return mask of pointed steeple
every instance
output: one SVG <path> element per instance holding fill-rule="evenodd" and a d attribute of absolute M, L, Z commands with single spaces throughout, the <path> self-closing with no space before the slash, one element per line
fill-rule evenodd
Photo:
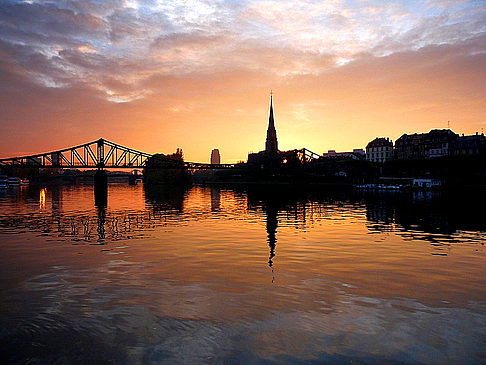
<path fill-rule="evenodd" d="M 273 105 L 273 92 L 271 92 L 270 110 L 269 115 L 269 123 L 267 131 L 267 135 L 265 147 L 265 151 L 268 153 L 274 153 L 278 152 L 278 144 L 275 126 L 274 122 Z"/>
<path fill-rule="evenodd" d="M 273 94 L 271 91 L 271 101 L 270 105 L 269 120 L 269 128 L 275 129 L 274 123 L 273 106 Z"/>

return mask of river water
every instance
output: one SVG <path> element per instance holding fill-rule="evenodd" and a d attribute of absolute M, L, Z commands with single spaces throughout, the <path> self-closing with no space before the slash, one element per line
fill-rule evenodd
<path fill-rule="evenodd" d="M 484 194 L 394 193 L 381 194 L 337 191 L 321 188 L 193 187 L 187 190 L 139 185 L 109 184 L 107 206 L 96 207 L 92 185 L 36 186 L 0 190 L 0 356 L 4 363 L 114 363 L 118 364 L 199 363 L 261 364 L 286 363 L 393 364 L 471 364 L 486 363 L 486 211 L 476 208 L 484 205 Z"/>

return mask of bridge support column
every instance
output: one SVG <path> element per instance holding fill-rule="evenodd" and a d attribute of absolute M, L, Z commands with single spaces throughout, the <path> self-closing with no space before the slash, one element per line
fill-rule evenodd
<path fill-rule="evenodd" d="M 107 206 L 108 186 L 108 179 L 106 171 L 100 169 L 95 173 L 94 180 L 94 189 L 95 201 L 95 205 L 99 207 L 102 206 Z"/>

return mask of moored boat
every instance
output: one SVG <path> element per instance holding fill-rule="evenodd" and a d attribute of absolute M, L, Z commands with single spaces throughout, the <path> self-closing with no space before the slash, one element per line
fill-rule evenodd
<path fill-rule="evenodd" d="M 7 176 L 5 175 L 0 175 L 0 188 L 4 188 L 7 187 Z"/>
<path fill-rule="evenodd" d="M 394 191 L 403 190 L 404 187 L 400 185 L 380 184 L 364 184 L 360 185 L 355 185 L 355 188 L 362 190 L 371 190 L 375 191 L 380 190 Z"/>
<path fill-rule="evenodd" d="M 11 186 L 16 186 L 21 184 L 21 179 L 17 177 L 8 177 L 7 182 L 8 185 Z"/>

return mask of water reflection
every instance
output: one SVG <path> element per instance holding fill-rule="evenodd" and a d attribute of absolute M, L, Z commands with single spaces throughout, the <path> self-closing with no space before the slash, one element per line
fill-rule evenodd
<path fill-rule="evenodd" d="M 366 194 L 349 191 L 326 191 L 322 189 L 307 189 L 301 192 L 290 188 L 233 187 L 229 189 L 217 187 L 187 189 L 170 186 L 152 186 L 134 187 L 142 199 L 136 202 L 137 208 L 133 210 L 133 196 L 123 196 L 118 187 L 113 189 L 113 196 L 110 195 L 110 205 L 95 205 L 100 201 L 89 202 L 88 195 L 92 187 L 66 187 L 54 185 L 47 187 L 18 189 L 6 192 L 3 205 L 16 204 L 0 213 L 0 227 L 11 232 L 22 230 L 38 231 L 62 239 L 77 241 L 97 242 L 142 237 L 157 227 L 200 219 L 226 218 L 245 219 L 247 213 L 256 215 L 264 220 L 269 251 L 268 262 L 269 267 L 274 266 L 277 244 L 277 231 L 279 226 L 291 226 L 304 231 L 311 229 L 319 221 L 353 218 L 359 222 L 363 211 L 367 229 L 374 234 L 396 232 L 406 239 L 428 240 L 432 245 L 453 243 L 458 233 L 475 232 L 467 236 L 470 242 L 483 242 L 486 225 L 486 210 L 471 209 L 471 204 L 482 207 L 486 202 L 484 194 L 441 194 L 429 192 L 382 194 Z M 29 210 L 30 199 L 37 193 L 37 210 Z M 127 206 L 120 208 L 116 205 L 125 200 Z M 234 206 L 238 202 L 245 202 L 246 208 L 242 205 Z M 205 195 L 209 194 L 209 202 L 205 203 Z"/>
<path fill-rule="evenodd" d="M 45 209 L 46 205 L 46 188 L 42 188 L 40 191 L 39 198 L 39 207 L 40 211 L 46 210 Z"/>
<path fill-rule="evenodd" d="M 106 219 L 106 206 L 102 205 L 97 207 L 97 211 L 98 213 L 97 217 L 98 223 L 97 228 L 98 240 L 99 242 L 103 242 L 106 237 L 105 225 Z M 118 230 L 117 219 L 116 222 L 113 226 L 114 228 L 114 235 L 118 235 Z"/>
<path fill-rule="evenodd" d="M 320 188 L 194 187 L 188 190 L 164 186 L 109 185 L 109 205 L 96 205 L 92 186 L 50 186 L 8 191 L 0 199 L 0 222 L 2 282 L 0 301 L 1 353 L 11 363 L 62 363 L 73 356 L 81 362 L 118 363 L 304 363 L 479 363 L 484 359 L 486 334 L 484 213 L 470 213 L 471 199 L 459 194 L 452 198 L 434 194 L 365 194 Z M 438 252 L 438 244 L 454 246 Z M 445 252 L 450 256 L 435 256 Z M 482 204 L 480 197 L 473 201 Z"/>
<path fill-rule="evenodd" d="M 267 215 L 266 224 L 266 228 L 268 236 L 268 243 L 270 250 L 269 258 L 268 263 L 271 268 L 274 265 L 272 260 L 275 256 L 275 250 L 277 241 L 276 234 L 278 223 L 277 215 L 278 211 L 275 209 L 267 207 L 266 213 Z"/>
<path fill-rule="evenodd" d="M 415 239 L 426 240 L 434 244 L 450 244 L 455 242 L 457 234 L 467 234 L 467 232 L 474 232 L 470 237 L 470 241 L 484 244 L 484 233 L 486 229 L 486 211 L 476 207 L 483 206 L 486 202 L 485 195 L 480 192 L 466 192 L 456 193 L 446 192 L 442 193 L 436 192 L 418 192 L 385 195 L 381 194 L 367 194 L 360 197 L 365 201 L 367 211 L 368 229 L 372 232 L 376 233 L 393 231 L 408 239 Z"/>
<path fill-rule="evenodd" d="M 62 196 L 62 186 L 60 186 L 56 184 L 57 185 L 53 185 L 50 187 L 51 197 L 51 206 L 52 212 L 57 213 L 61 212 L 62 210 L 62 205 L 63 201 Z M 45 194 L 44 196 L 44 201 L 45 199 Z"/>
<path fill-rule="evenodd" d="M 132 203 L 128 202 L 129 207 L 118 208 L 119 201 L 126 192 L 117 192 L 118 187 L 114 187 L 113 206 L 107 206 L 103 204 L 97 205 L 100 201 L 91 199 L 93 186 L 67 186 L 51 185 L 46 188 L 32 186 L 27 190 L 10 191 L 1 203 L 4 209 L 0 214 L 0 233 L 20 233 L 26 230 L 38 233 L 56 240 L 78 243 L 82 241 L 90 243 L 101 243 L 107 241 L 114 241 L 122 239 L 143 237 L 144 231 L 153 229 L 157 222 L 161 220 L 160 214 L 156 214 L 158 205 L 154 203 L 149 210 L 144 209 L 143 200 L 136 209 L 131 209 Z M 38 194 L 37 209 L 33 209 L 32 194 Z M 167 214 L 173 214 L 175 210 L 170 210 Z M 123 197 L 130 200 L 133 196 Z"/>
<path fill-rule="evenodd" d="M 221 193 L 220 188 L 216 187 L 211 187 L 211 211 L 218 211 L 220 210 L 221 202 Z"/>
<path fill-rule="evenodd" d="M 184 201 L 186 197 L 187 188 L 178 186 L 168 185 L 144 185 L 143 187 L 148 210 L 155 212 L 171 212 L 174 214 L 181 214 L 184 210 Z"/>
<path fill-rule="evenodd" d="M 295 199 L 289 198 L 286 191 L 283 191 L 279 189 L 265 188 L 261 188 L 259 189 L 250 189 L 246 191 L 248 198 L 248 208 L 251 210 L 261 210 L 261 212 L 265 217 L 265 224 L 267 236 L 267 242 L 269 249 L 268 266 L 273 269 L 277 240 L 278 216 L 280 211 L 289 210 L 296 210 L 297 202 Z"/>

